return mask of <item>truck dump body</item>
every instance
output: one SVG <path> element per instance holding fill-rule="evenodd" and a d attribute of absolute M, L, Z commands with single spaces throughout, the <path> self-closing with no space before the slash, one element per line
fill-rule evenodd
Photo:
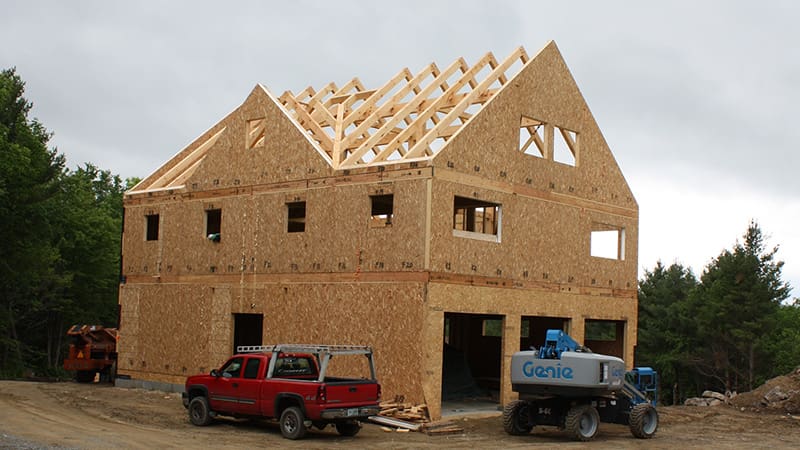
<path fill-rule="evenodd" d="M 63 368 L 69 371 L 76 371 L 76 379 L 80 382 L 89 382 L 94 380 L 96 374 L 100 373 L 101 381 L 109 381 L 112 375 L 113 368 L 117 358 L 116 348 L 118 333 L 117 328 L 108 328 L 97 325 L 75 325 L 66 333 L 71 339 L 68 357 L 64 359 Z"/>

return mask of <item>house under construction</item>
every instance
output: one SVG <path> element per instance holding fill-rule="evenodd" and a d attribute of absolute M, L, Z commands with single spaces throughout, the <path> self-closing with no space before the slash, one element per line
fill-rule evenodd
<path fill-rule="evenodd" d="M 372 345 L 385 399 L 404 394 L 407 401 L 427 404 L 432 417 L 440 417 L 442 401 L 462 395 L 489 395 L 502 404 L 514 398 L 510 383 L 511 354 L 542 343 L 547 328 L 560 328 L 595 351 L 620 356 L 631 366 L 637 331 L 637 258 L 638 206 L 587 105 L 554 42 L 530 58 L 522 47 L 501 61 L 489 53 L 471 65 L 460 58 L 444 68 L 432 63 L 416 73 L 403 68 L 382 87 L 366 87 L 356 78 L 340 86 L 333 83 L 275 96 L 258 84 L 242 104 L 125 195 L 118 373 L 136 380 L 182 384 L 186 376 L 216 368 L 239 346 L 293 342 Z"/>

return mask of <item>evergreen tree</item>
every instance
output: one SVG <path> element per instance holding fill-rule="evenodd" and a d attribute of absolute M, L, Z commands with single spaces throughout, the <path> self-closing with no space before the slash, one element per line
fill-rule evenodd
<path fill-rule="evenodd" d="M 790 291 L 789 285 L 781 280 L 782 261 L 774 260 L 779 247 L 767 249 L 764 236 L 756 221 L 751 221 L 741 243 L 737 241 L 732 250 L 725 250 L 707 266 L 701 278 L 701 282 L 690 300 L 690 314 L 694 315 L 697 333 L 704 345 L 698 347 L 691 362 L 699 373 L 718 383 L 718 387 L 728 390 L 752 390 L 758 378 L 773 375 L 768 365 L 769 356 L 765 351 L 763 337 L 770 334 L 774 329 L 781 301 L 787 299 Z"/>
<path fill-rule="evenodd" d="M 659 372 L 662 389 L 661 399 L 666 403 L 679 403 L 686 394 L 685 391 L 688 378 L 686 359 L 695 343 L 692 338 L 695 334 L 691 318 L 687 316 L 687 302 L 690 294 L 697 285 L 697 281 L 691 270 L 675 263 L 667 268 L 659 260 L 652 271 L 646 271 L 639 285 L 639 310 L 638 343 L 636 350 L 636 365 L 652 366 Z"/>

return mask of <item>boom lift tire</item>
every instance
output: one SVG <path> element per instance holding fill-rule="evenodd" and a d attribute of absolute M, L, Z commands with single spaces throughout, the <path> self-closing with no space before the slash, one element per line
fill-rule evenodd
<path fill-rule="evenodd" d="M 642 403 L 633 407 L 630 413 L 629 425 L 632 435 L 641 439 L 648 439 L 654 436 L 658 427 L 658 414 L 656 409 L 649 403 Z"/>
<path fill-rule="evenodd" d="M 565 430 L 573 439 L 581 441 L 589 441 L 594 438 L 598 430 L 600 421 L 599 414 L 595 408 L 587 404 L 573 406 L 568 412 L 565 419 Z"/>
<path fill-rule="evenodd" d="M 189 418 L 192 423 L 197 426 L 204 426 L 210 424 L 212 420 L 210 409 L 207 398 L 203 396 L 196 396 L 190 402 L 188 408 Z"/>
<path fill-rule="evenodd" d="M 503 414 L 503 425 L 506 432 L 511 435 L 525 435 L 531 432 L 533 425 L 530 425 L 529 414 L 529 404 L 525 401 L 517 400 L 509 403 L 504 407 Z"/>
<path fill-rule="evenodd" d="M 307 429 L 304 423 L 305 418 L 303 413 L 296 405 L 285 409 L 282 413 L 280 419 L 280 429 L 282 434 L 285 438 L 295 440 L 303 438 L 306 435 Z"/>

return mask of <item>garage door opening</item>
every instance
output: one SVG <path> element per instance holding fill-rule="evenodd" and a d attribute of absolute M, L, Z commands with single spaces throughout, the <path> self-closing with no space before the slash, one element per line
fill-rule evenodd
<path fill-rule="evenodd" d="M 615 356 L 624 359 L 624 339 L 625 321 L 586 320 L 585 325 L 585 340 L 584 345 L 590 348 L 594 353 L 598 353 Z"/>
<path fill-rule="evenodd" d="M 233 353 L 237 353 L 237 348 L 240 346 L 262 345 L 263 327 L 263 314 L 234 314 L 234 328 Z"/>
<path fill-rule="evenodd" d="M 498 315 L 488 315 L 453 313 L 445 313 L 442 380 L 442 401 L 489 401 L 497 404 L 500 390 L 503 323 L 504 316 Z"/>
<path fill-rule="evenodd" d="M 532 348 L 538 348 L 544 345 L 547 330 L 552 329 L 558 329 L 569 333 L 569 326 L 570 322 L 568 318 L 536 316 L 522 316 L 521 321 L 520 344 L 520 350 L 528 350 Z"/>

